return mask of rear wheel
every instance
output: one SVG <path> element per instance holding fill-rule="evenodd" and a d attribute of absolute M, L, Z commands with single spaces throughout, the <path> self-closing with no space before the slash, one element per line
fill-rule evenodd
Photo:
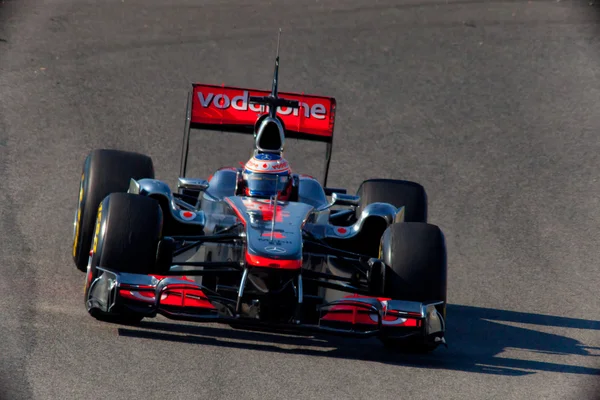
<path fill-rule="evenodd" d="M 86 271 L 98 206 L 103 199 L 111 193 L 128 191 L 130 179 L 154 178 L 154 170 L 152 160 L 147 156 L 141 154 L 116 150 L 101 149 L 92 151 L 87 157 L 84 163 L 80 184 L 78 203 L 74 221 L 74 230 L 72 250 L 72 254 L 76 267 L 82 271 Z"/>
<path fill-rule="evenodd" d="M 363 182 L 358 189 L 357 194 L 360 198 L 360 204 L 357 210 L 357 217 L 359 217 L 363 209 L 369 204 L 377 202 L 389 203 L 398 208 L 403 206 L 405 207 L 404 218 L 404 222 L 427 222 L 427 198 L 425 190 L 422 185 L 415 182 L 401 180 L 385 179 L 371 179 Z"/>
<path fill-rule="evenodd" d="M 381 240 L 381 252 L 380 257 L 386 265 L 384 290 L 384 296 L 394 299 L 421 302 L 440 301 L 446 302 L 447 296 L 447 259 L 445 241 L 443 234 L 439 228 L 435 225 L 425 223 L 409 222 L 392 224 L 386 230 Z M 416 352 L 429 352 L 436 348 L 438 344 L 423 344 L 416 340 L 400 340 L 383 337 L 384 345 L 407 351 Z M 437 309 L 445 320 L 445 305 Z"/>
<path fill-rule="evenodd" d="M 92 248 L 92 256 L 88 273 L 85 292 L 86 306 L 91 315 L 98 319 L 121 322 L 138 322 L 143 318 L 143 314 L 133 312 L 117 302 L 114 307 L 107 312 L 93 305 L 89 298 L 90 285 L 102 272 L 97 269 L 98 266 L 120 273 L 147 274 L 160 273 L 163 268 L 157 261 L 157 252 L 161 238 L 162 222 L 162 211 L 158 202 L 152 198 L 126 193 L 112 193 L 104 199 L 98 208 Z"/>
<path fill-rule="evenodd" d="M 387 179 L 371 179 L 363 182 L 356 193 L 360 198 L 360 203 L 356 210 L 355 218 L 360 218 L 363 209 L 370 204 L 379 202 L 391 204 L 397 208 L 404 207 L 404 212 L 396 216 L 397 222 L 427 222 L 427 198 L 424 188 L 420 184 L 408 181 Z M 376 257 L 379 250 L 380 238 L 388 226 L 388 222 L 382 218 L 376 217 L 370 217 L 365 222 L 361 232 L 355 243 L 352 243 L 352 251 Z"/>

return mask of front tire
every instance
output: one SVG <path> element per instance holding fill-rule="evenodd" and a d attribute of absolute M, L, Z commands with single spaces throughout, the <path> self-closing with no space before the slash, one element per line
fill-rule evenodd
<path fill-rule="evenodd" d="M 114 307 L 107 312 L 94 306 L 89 297 L 90 284 L 98 277 L 100 272 L 96 267 L 100 267 L 119 273 L 146 274 L 159 273 L 161 268 L 157 258 L 157 252 L 162 232 L 162 211 L 158 202 L 152 198 L 126 193 L 112 193 L 103 200 L 98 209 L 92 248 L 92 255 L 86 280 L 85 299 L 88 312 L 97 319 L 114 322 L 138 322 L 143 318 L 143 314 L 133 312 L 117 302 Z"/>
<path fill-rule="evenodd" d="M 141 154 L 116 150 L 101 149 L 92 151 L 85 159 L 81 178 L 77 210 L 75 215 L 72 254 L 76 267 L 81 271 L 86 272 L 98 206 L 105 197 L 111 193 L 128 191 L 130 179 L 154 178 L 154 170 L 151 158 Z"/>
<path fill-rule="evenodd" d="M 444 235 L 438 226 L 425 223 L 409 222 L 407 223 L 396 223 L 389 226 L 382 237 L 380 257 L 386 265 L 384 289 L 384 296 L 393 299 L 421 302 L 443 301 L 444 305 L 437 308 L 445 321 L 445 304 L 447 300 L 447 255 Z M 423 353 L 433 351 L 439 344 L 423 344 L 417 340 L 410 341 L 391 339 L 384 336 L 382 340 L 386 346 L 405 351 Z"/>

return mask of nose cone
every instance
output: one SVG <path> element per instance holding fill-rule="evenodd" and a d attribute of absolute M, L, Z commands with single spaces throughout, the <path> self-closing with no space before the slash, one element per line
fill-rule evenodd
<path fill-rule="evenodd" d="M 261 152 L 276 153 L 280 154 L 283 150 L 284 142 L 284 130 L 281 123 L 278 119 L 267 117 L 258 122 L 258 127 L 256 130 L 257 133 L 255 141 L 256 149 Z"/>
<path fill-rule="evenodd" d="M 268 200 L 233 196 L 226 199 L 237 217 L 244 221 L 246 233 L 246 260 L 251 266 L 269 267 L 273 264 L 275 268 L 292 269 L 300 268 L 302 264 L 302 250 L 303 246 L 302 231 L 303 224 L 309 217 L 314 207 L 301 203 L 281 203 L 275 204 Z"/>

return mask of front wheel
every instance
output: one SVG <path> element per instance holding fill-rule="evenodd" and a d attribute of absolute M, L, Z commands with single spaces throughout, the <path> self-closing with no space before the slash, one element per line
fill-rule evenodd
<path fill-rule="evenodd" d="M 118 303 L 118 297 L 115 304 L 103 304 L 97 299 L 90 298 L 90 285 L 102 272 L 96 267 L 101 267 L 119 273 L 148 274 L 157 273 L 161 268 L 157 259 L 157 252 L 162 232 L 162 213 L 159 203 L 154 199 L 138 195 L 123 193 L 112 193 L 101 202 L 98 208 L 93 240 L 92 245 L 92 254 L 87 273 L 85 291 L 86 308 L 91 315 L 100 320 L 122 322 L 138 322 L 143 318 L 143 314 L 135 313 Z"/>
<path fill-rule="evenodd" d="M 445 305 L 447 298 L 447 255 L 444 235 L 438 226 L 426 223 L 412 222 L 391 224 L 382 235 L 380 257 L 386 265 L 384 289 L 384 296 L 393 299 L 421 302 L 443 301 L 444 305 L 439 307 L 438 311 L 445 320 Z M 439 344 L 425 344 L 414 341 L 399 340 L 382 337 L 384 344 L 388 346 L 411 352 L 428 352 L 434 350 Z"/>

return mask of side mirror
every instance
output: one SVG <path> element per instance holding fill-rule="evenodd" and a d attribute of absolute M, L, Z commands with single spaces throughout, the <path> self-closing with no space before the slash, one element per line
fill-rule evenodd
<path fill-rule="evenodd" d="M 358 206 L 360 202 L 360 197 L 355 195 L 343 194 L 335 192 L 331 194 L 332 200 L 332 205 L 351 206 Z"/>
<path fill-rule="evenodd" d="M 209 183 L 206 179 L 184 178 L 180 177 L 178 180 L 178 188 L 181 188 L 189 190 L 195 190 L 204 191 L 209 188 Z"/>

